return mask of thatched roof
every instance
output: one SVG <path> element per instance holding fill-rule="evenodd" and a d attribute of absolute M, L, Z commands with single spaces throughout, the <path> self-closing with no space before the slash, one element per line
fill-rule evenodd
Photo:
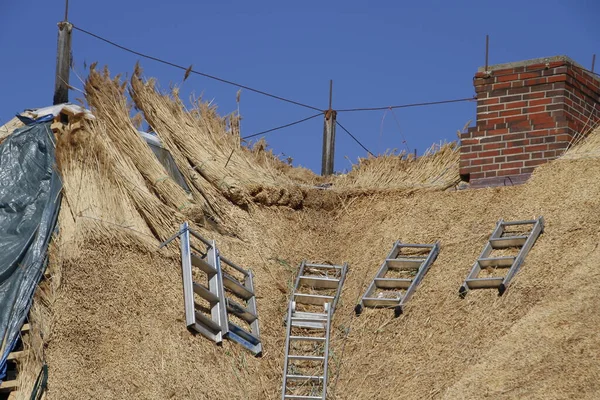
<path fill-rule="evenodd" d="M 559 160 L 538 168 L 530 182 L 522 186 L 475 190 L 453 190 L 458 178 L 458 153 L 452 144 L 416 160 L 391 155 L 363 160 L 350 174 L 330 178 L 330 190 L 314 186 L 323 181 L 308 171 L 290 167 L 267 152 L 242 146 L 236 132 L 228 129 L 229 117 L 220 117 L 213 108 L 200 101 L 188 110 L 174 92 L 161 94 L 154 82 L 142 79 L 139 69 L 128 84 L 109 77 L 108 73 L 92 71 L 85 86 L 86 97 L 96 118 L 77 131 L 67 130 L 57 138 L 58 167 L 63 178 L 65 199 L 59 219 L 60 231 L 53 244 L 50 267 L 54 277 L 38 296 L 31 321 L 43 334 L 50 373 L 47 399 L 152 399 L 280 399 L 285 330 L 282 323 L 292 280 L 301 260 L 349 262 L 350 270 L 334 320 L 329 394 L 332 399 L 473 398 L 593 398 L 600 390 L 596 357 L 600 349 L 600 340 L 597 336 L 600 277 L 597 272 L 600 194 L 600 158 Z M 182 220 L 189 220 L 204 236 L 216 239 L 223 254 L 238 264 L 254 270 L 264 356 L 254 359 L 240 347 L 226 341 L 222 348 L 185 330 L 178 249 L 175 244 L 159 251 L 156 244 L 177 230 Z M 498 219 L 522 219 L 543 215 L 548 225 L 506 294 L 499 298 L 493 291 L 478 291 L 461 300 L 457 291 Z M 352 309 L 396 239 L 428 243 L 440 240 L 443 249 L 401 318 L 395 319 L 390 311 L 369 309 L 356 318 Z M 172 180 L 139 135 L 132 119 L 127 94 L 171 154 L 193 191 L 189 195 Z"/>

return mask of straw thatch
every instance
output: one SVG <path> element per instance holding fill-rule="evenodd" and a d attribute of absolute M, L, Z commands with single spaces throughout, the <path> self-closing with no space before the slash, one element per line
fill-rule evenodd
<path fill-rule="evenodd" d="M 285 334 L 283 323 L 289 292 L 298 264 L 304 259 L 320 262 L 350 262 L 350 269 L 335 316 L 332 334 L 329 399 L 596 398 L 600 390 L 600 367 L 594 362 L 600 347 L 597 331 L 600 278 L 594 261 L 598 257 L 600 190 L 600 159 L 560 160 L 538 168 L 530 182 L 522 186 L 468 191 L 444 190 L 456 183 L 458 158 L 454 144 L 415 160 L 390 155 L 363 161 L 347 176 L 330 177 L 331 189 L 313 188 L 323 180 L 284 165 L 262 148 L 247 150 L 214 109 L 200 102 L 188 111 L 174 93 L 164 95 L 137 74 L 131 81 L 131 98 L 174 157 L 194 191 L 191 198 L 158 179 L 164 173 L 157 160 L 140 148 L 127 107 L 123 85 L 94 71 L 86 86 L 96 119 L 77 132 L 68 131 L 57 140 L 59 166 L 65 185 L 65 199 L 59 216 L 60 232 L 53 245 L 52 267 L 60 282 L 42 313 L 32 313 L 32 324 L 45 325 L 45 354 L 50 370 L 47 399 L 279 399 Z M 215 229 L 200 217 L 196 227 L 204 236 L 216 240 L 223 255 L 254 271 L 264 356 L 258 360 L 228 340 L 220 347 L 185 330 L 178 249 L 174 245 L 158 251 L 157 243 L 193 213 L 212 215 L 229 229 Z M 494 291 L 476 291 L 460 300 L 457 290 L 499 218 L 524 219 L 544 215 L 547 226 L 507 293 L 499 298 Z M 390 310 L 367 310 L 357 318 L 352 309 L 396 239 L 413 242 L 442 242 L 442 251 L 409 304 L 406 314 L 395 320 Z M 179 211 L 182 199 L 193 204 Z"/>

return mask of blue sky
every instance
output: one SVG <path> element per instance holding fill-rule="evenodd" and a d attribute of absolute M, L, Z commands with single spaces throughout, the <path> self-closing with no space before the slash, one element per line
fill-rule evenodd
<path fill-rule="evenodd" d="M 596 71 L 600 70 L 600 4 L 597 0 L 409 1 L 304 1 L 300 2 L 223 0 L 210 2 L 141 0 L 92 2 L 81 0 L 70 0 L 70 20 L 76 25 L 133 49 L 214 75 L 321 108 L 327 108 L 329 80 L 334 80 L 333 108 L 375 107 L 469 97 L 473 95 L 472 78 L 477 68 L 484 64 L 485 35 L 490 34 L 490 64 L 565 54 L 589 68 L 593 53 L 598 54 Z M 57 22 L 63 18 L 64 0 L 0 0 L 0 125 L 24 109 L 49 105 L 52 100 L 54 82 Z M 475 116 L 475 102 L 395 110 L 398 124 L 391 113 L 382 111 L 339 114 L 338 121 L 347 128 L 373 153 L 381 153 L 388 149 L 416 148 L 419 154 L 434 142 L 456 140 L 456 132 Z M 320 171 L 323 121 L 320 117 L 286 129 L 265 136 L 274 153 L 292 157 L 295 163 Z M 313 111 L 242 90 L 241 101 L 242 135 L 248 135 L 312 115 Z M 108 65 L 112 73 L 131 73 L 138 58 L 76 31 L 72 39 L 75 69 L 85 76 L 84 62 Z M 184 98 L 193 92 L 217 103 L 222 114 L 236 110 L 236 88 L 197 76 L 192 76 L 181 85 Z M 336 139 L 336 171 L 345 170 L 367 153 L 338 128 Z M 148 60 L 141 60 L 146 76 L 157 77 L 163 88 L 182 82 L 183 72 Z M 71 77 L 72 86 L 83 87 L 77 78 Z M 71 92 L 72 99 L 80 95 Z"/>

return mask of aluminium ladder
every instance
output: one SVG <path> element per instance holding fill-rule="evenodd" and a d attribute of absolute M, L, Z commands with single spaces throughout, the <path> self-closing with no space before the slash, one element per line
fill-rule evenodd
<path fill-rule="evenodd" d="M 332 303 L 325 303 L 323 307 L 325 312 L 318 317 L 303 315 L 298 316 L 295 309 L 297 304 L 292 300 L 289 304 L 287 322 L 282 392 L 282 400 L 290 399 L 301 400 L 325 400 L 328 380 L 328 366 L 330 331 L 333 310 Z M 315 325 L 315 321 L 320 321 L 320 326 Z M 296 330 L 303 331 L 296 335 Z M 305 327 L 305 323 L 310 324 Z"/>
<path fill-rule="evenodd" d="M 406 244 L 396 241 L 391 251 L 380 267 L 375 277 L 362 297 L 360 303 L 356 305 L 355 310 L 356 315 L 360 315 L 365 307 L 381 307 L 394 308 L 394 313 L 395 317 L 399 317 L 402 313 L 405 305 L 412 296 L 431 265 L 437 257 L 440 247 L 439 242 L 432 244 Z M 426 256 L 420 255 L 416 256 L 402 253 L 403 249 L 429 250 Z M 404 293 L 398 291 L 393 293 L 393 297 L 384 297 L 383 291 L 391 289 L 404 290 Z M 389 273 L 395 273 L 401 274 L 402 278 L 394 277 L 385 277 Z M 377 295 L 377 291 L 381 292 Z"/>
<path fill-rule="evenodd" d="M 309 263 L 302 261 L 295 283 L 294 289 L 291 300 L 295 303 L 294 311 L 292 316 L 302 318 L 293 321 L 294 325 L 299 327 L 320 328 L 324 326 L 324 321 L 326 318 L 326 313 L 318 312 L 311 310 L 300 311 L 298 306 L 302 305 L 307 309 L 316 306 L 323 306 L 328 303 L 332 314 L 335 310 L 348 269 L 348 264 L 339 265 L 319 264 Z M 318 294 L 323 291 L 330 292 L 327 294 Z M 314 322 L 309 321 L 314 318 Z"/>
<path fill-rule="evenodd" d="M 262 346 L 260 338 L 258 318 L 256 307 L 256 297 L 254 292 L 252 271 L 243 269 L 227 259 L 221 256 L 215 241 L 208 241 L 190 228 L 186 221 L 177 233 L 159 246 L 162 247 L 179 237 L 181 241 L 182 269 L 186 323 L 188 329 L 200 333 L 220 345 L 225 337 L 240 344 L 257 356 L 262 355 Z M 239 324 L 232 321 L 230 316 L 234 316 L 249 326 L 248 330 L 243 328 Z M 204 250 L 197 247 L 190 241 L 190 235 L 202 243 Z M 203 300 L 204 305 L 196 301 L 196 295 Z M 207 284 L 200 282 L 205 274 Z"/>
<path fill-rule="evenodd" d="M 479 257 L 475 262 L 469 274 L 463 283 L 459 290 L 460 297 L 464 298 L 469 290 L 476 289 L 497 288 L 499 297 L 506 291 L 511 280 L 518 271 L 528 253 L 544 229 L 544 221 L 543 216 L 533 220 L 527 220 L 507 222 L 501 219 L 497 222 L 496 226 L 491 236 Z M 478 277 L 481 271 L 488 268 L 509 268 L 505 276 L 482 277 Z M 511 248 L 521 248 L 516 256 L 510 256 L 490 257 L 493 250 L 506 249 Z M 531 229 L 525 234 L 514 235 L 506 232 L 506 228 L 512 226 L 526 226 L 531 224 Z"/>

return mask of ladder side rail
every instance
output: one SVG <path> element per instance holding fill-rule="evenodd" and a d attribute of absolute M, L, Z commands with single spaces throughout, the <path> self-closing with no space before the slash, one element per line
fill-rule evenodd
<path fill-rule="evenodd" d="M 301 263 L 298 273 L 296 277 L 294 288 L 294 290 L 292 294 L 292 297 L 294 297 L 297 292 L 298 292 L 298 288 L 300 287 L 300 277 L 304 275 L 304 271 L 306 262 L 306 260 L 303 260 Z M 291 299 L 294 300 L 293 298 Z"/>
<path fill-rule="evenodd" d="M 519 252 L 516 258 L 501 284 L 499 288 L 499 293 L 503 294 L 510 282 L 513 277 L 518 271 L 528 253 L 535 243 L 537 239 L 541 233 L 543 229 L 543 219 L 540 217 L 532 229 L 525 243 Z"/>
<path fill-rule="evenodd" d="M 208 254 L 209 262 L 215 268 L 216 272 L 210 279 L 210 290 L 220 299 L 211 308 L 211 316 L 213 320 L 218 323 L 221 328 L 221 331 L 219 335 L 219 342 L 222 342 L 222 337 L 228 333 L 228 321 L 224 291 L 222 272 L 220 265 L 219 254 L 215 241 L 213 240 L 210 246 Z"/>
<path fill-rule="evenodd" d="M 383 261 L 375 276 L 371 281 L 367 289 L 361 297 L 360 302 L 355 307 L 355 311 L 356 315 L 360 315 L 365 307 L 364 303 L 364 299 L 372 296 L 376 288 L 375 278 L 382 278 L 387 272 L 387 260 L 392 259 L 397 257 L 400 251 L 401 247 L 400 248 L 401 243 L 398 239 L 394 244 L 391 251 Z"/>
<path fill-rule="evenodd" d="M 220 260 L 229 266 L 230 266 L 236 270 L 241 273 L 246 277 L 248 276 L 249 272 L 241 267 L 240 267 L 228 259 L 222 256 L 220 256 Z"/>
<path fill-rule="evenodd" d="M 427 257 L 423 262 L 416 275 L 413 279 L 411 284 L 405 293 L 399 305 L 402 308 L 406 302 L 410 299 L 416 290 L 416 288 L 420 283 L 430 267 L 433 263 L 437 257 L 439 253 L 440 246 L 438 240 L 434 245 Z"/>
<path fill-rule="evenodd" d="M 215 245 L 215 241 L 210 241 L 206 239 L 196 232 L 188 227 L 189 228 L 186 228 L 190 233 L 193 236 L 198 239 L 202 242 L 208 247 L 211 247 Z M 187 226 L 187 221 L 186 224 Z"/>
<path fill-rule="evenodd" d="M 246 285 L 249 290 L 254 294 L 247 302 L 247 306 L 250 310 L 257 318 L 250 324 L 251 332 L 256 338 L 260 340 L 260 335 L 259 320 L 257 310 L 256 298 L 256 294 L 254 291 L 253 279 L 253 275 L 252 270 L 248 270 L 248 274 L 246 277 Z M 262 356 L 262 340 L 256 347 L 257 352 L 257 356 Z"/>
<path fill-rule="evenodd" d="M 342 266 L 340 278 L 338 282 L 338 286 L 336 292 L 332 305 L 332 313 L 334 312 L 338 301 L 341 295 L 342 288 L 345 280 L 348 268 L 348 264 L 346 261 Z"/>
<path fill-rule="evenodd" d="M 283 381 L 282 392 L 282 400 L 286 400 L 285 399 L 287 388 L 288 362 L 290 339 L 292 327 L 292 323 L 291 319 L 294 311 L 294 302 L 295 301 L 291 300 L 288 307 L 287 326 L 284 359 Z"/>
<path fill-rule="evenodd" d="M 495 228 L 479 256 L 475 261 L 469 273 L 463 282 L 459 290 L 459 294 L 464 297 L 470 289 L 468 283 L 469 280 L 477 278 L 481 270 L 478 260 L 482 258 L 487 258 L 493 249 L 490 243 L 490 240 L 500 238 L 504 232 L 503 219 L 500 219 L 497 223 Z"/>
<path fill-rule="evenodd" d="M 326 334 L 324 360 L 323 385 L 322 400 L 326 400 L 326 396 L 328 379 L 328 368 L 329 350 L 330 332 L 332 316 L 333 310 L 330 303 L 326 304 L 328 316 L 327 315 Z"/>
<path fill-rule="evenodd" d="M 189 232 L 187 228 L 187 222 L 182 225 L 181 238 L 182 273 L 184 297 L 184 302 L 186 321 L 186 326 L 190 327 L 196 324 L 193 286 L 192 266 L 191 259 L 191 254 L 189 236 Z"/>

